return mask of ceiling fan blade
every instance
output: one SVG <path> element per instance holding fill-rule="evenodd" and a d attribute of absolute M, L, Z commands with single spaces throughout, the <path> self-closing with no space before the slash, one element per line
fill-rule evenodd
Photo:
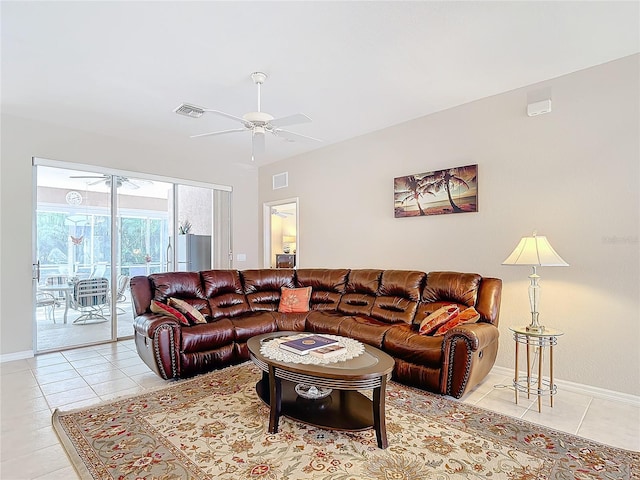
<path fill-rule="evenodd" d="M 220 135 L 230 133 L 238 132 L 242 132 L 246 131 L 246 128 L 236 128 L 238 129 L 234 129 L 219 131 L 206 133 L 194 135 L 190 136 L 190 138 L 194 138 L 208 136 Z"/>
<path fill-rule="evenodd" d="M 311 118 L 301 113 L 288 116 L 274 119 L 269 122 L 271 125 L 277 127 L 311 122 L 312 120 Z"/>
<path fill-rule="evenodd" d="M 203 108 L 204 112 L 213 113 L 238 121 L 244 124 L 248 123 L 245 119 L 220 111 L 212 109 L 204 109 Z"/>
<path fill-rule="evenodd" d="M 312 137 L 299 134 L 289 131 L 281 129 L 276 129 L 272 131 L 275 135 L 280 137 L 288 141 L 313 141 L 322 142 L 322 140 Z"/>
<path fill-rule="evenodd" d="M 90 185 L 92 185 L 91 186 L 99 184 L 105 182 L 107 179 L 104 177 L 100 178 L 100 179 L 90 183 L 87 184 Z M 92 178 L 97 178 L 95 177 L 94 177 Z"/>
<path fill-rule="evenodd" d="M 71 176 L 68 178 L 85 179 L 103 179 L 107 178 L 103 175 L 94 175 L 92 176 Z"/>

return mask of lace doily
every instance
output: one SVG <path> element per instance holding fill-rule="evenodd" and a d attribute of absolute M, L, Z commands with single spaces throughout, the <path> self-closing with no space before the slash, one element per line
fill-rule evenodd
<path fill-rule="evenodd" d="M 324 364 L 335 363 L 355 358 L 361 355 L 365 350 L 364 345 L 360 342 L 350 338 L 326 334 L 321 335 L 338 341 L 339 345 L 343 346 L 347 350 L 343 353 L 329 358 L 320 358 L 310 355 L 299 355 L 279 348 L 279 344 L 277 337 L 266 341 L 262 343 L 260 351 L 264 356 L 270 359 L 280 361 L 299 364 L 313 364 L 317 365 Z"/>

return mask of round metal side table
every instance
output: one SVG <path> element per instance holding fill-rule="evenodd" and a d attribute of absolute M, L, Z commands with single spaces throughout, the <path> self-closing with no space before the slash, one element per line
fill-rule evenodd
<path fill-rule="evenodd" d="M 552 328 L 544 327 L 544 330 L 540 332 L 529 331 L 526 326 L 519 326 L 515 327 L 509 327 L 512 332 L 515 343 L 515 374 L 513 382 L 515 393 L 515 403 L 518 404 L 519 392 L 526 393 L 528 398 L 535 394 L 538 398 L 538 411 L 541 412 L 542 400 L 543 396 L 549 395 L 550 399 L 550 406 L 553 407 L 553 397 L 557 391 L 557 387 L 554 382 L 553 375 L 553 348 L 557 343 L 557 337 L 563 335 L 563 332 Z M 519 379 L 519 345 L 526 345 L 526 378 Z M 548 379 L 543 379 L 543 371 L 544 357 L 543 353 L 545 348 L 549 349 L 549 375 Z M 532 375 L 532 369 L 536 354 L 538 357 L 538 368 L 537 376 Z M 531 354 L 532 347 L 534 351 L 534 360 L 532 363 Z"/>

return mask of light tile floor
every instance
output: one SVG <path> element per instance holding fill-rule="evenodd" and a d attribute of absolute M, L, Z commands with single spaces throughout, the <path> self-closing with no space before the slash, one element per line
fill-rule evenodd
<path fill-rule="evenodd" d="M 51 412 L 57 407 L 67 410 L 91 405 L 123 395 L 135 394 L 167 384 L 146 367 L 138 357 L 132 340 L 41 355 L 31 359 L 0 363 L 0 477 L 4 480 L 36 479 L 40 480 L 73 479 L 77 477 L 51 426 Z M 502 387 L 512 382 L 507 376 L 491 373 L 483 383 L 463 398 L 463 402 L 588 438 L 611 445 L 636 451 L 640 451 L 640 407 L 560 390 L 555 398 L 553 410 L 544 404 L 542 413 L 538 413 L 535 399 L 527 400 L 522 396 L 518 406 L 514 402 L 514 394 L 510 387 Z"/>

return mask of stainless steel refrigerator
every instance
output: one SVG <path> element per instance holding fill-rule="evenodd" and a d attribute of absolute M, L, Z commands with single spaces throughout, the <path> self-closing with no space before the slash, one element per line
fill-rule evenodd
<path fill-rule="evenodd" d="M 198 271 L 209 270 L 212 268 L 211 259 L 211 236 L 190 234 L 177 235 L 177 258 L 178 262 L 177 267 L 177 271 Z"/>

